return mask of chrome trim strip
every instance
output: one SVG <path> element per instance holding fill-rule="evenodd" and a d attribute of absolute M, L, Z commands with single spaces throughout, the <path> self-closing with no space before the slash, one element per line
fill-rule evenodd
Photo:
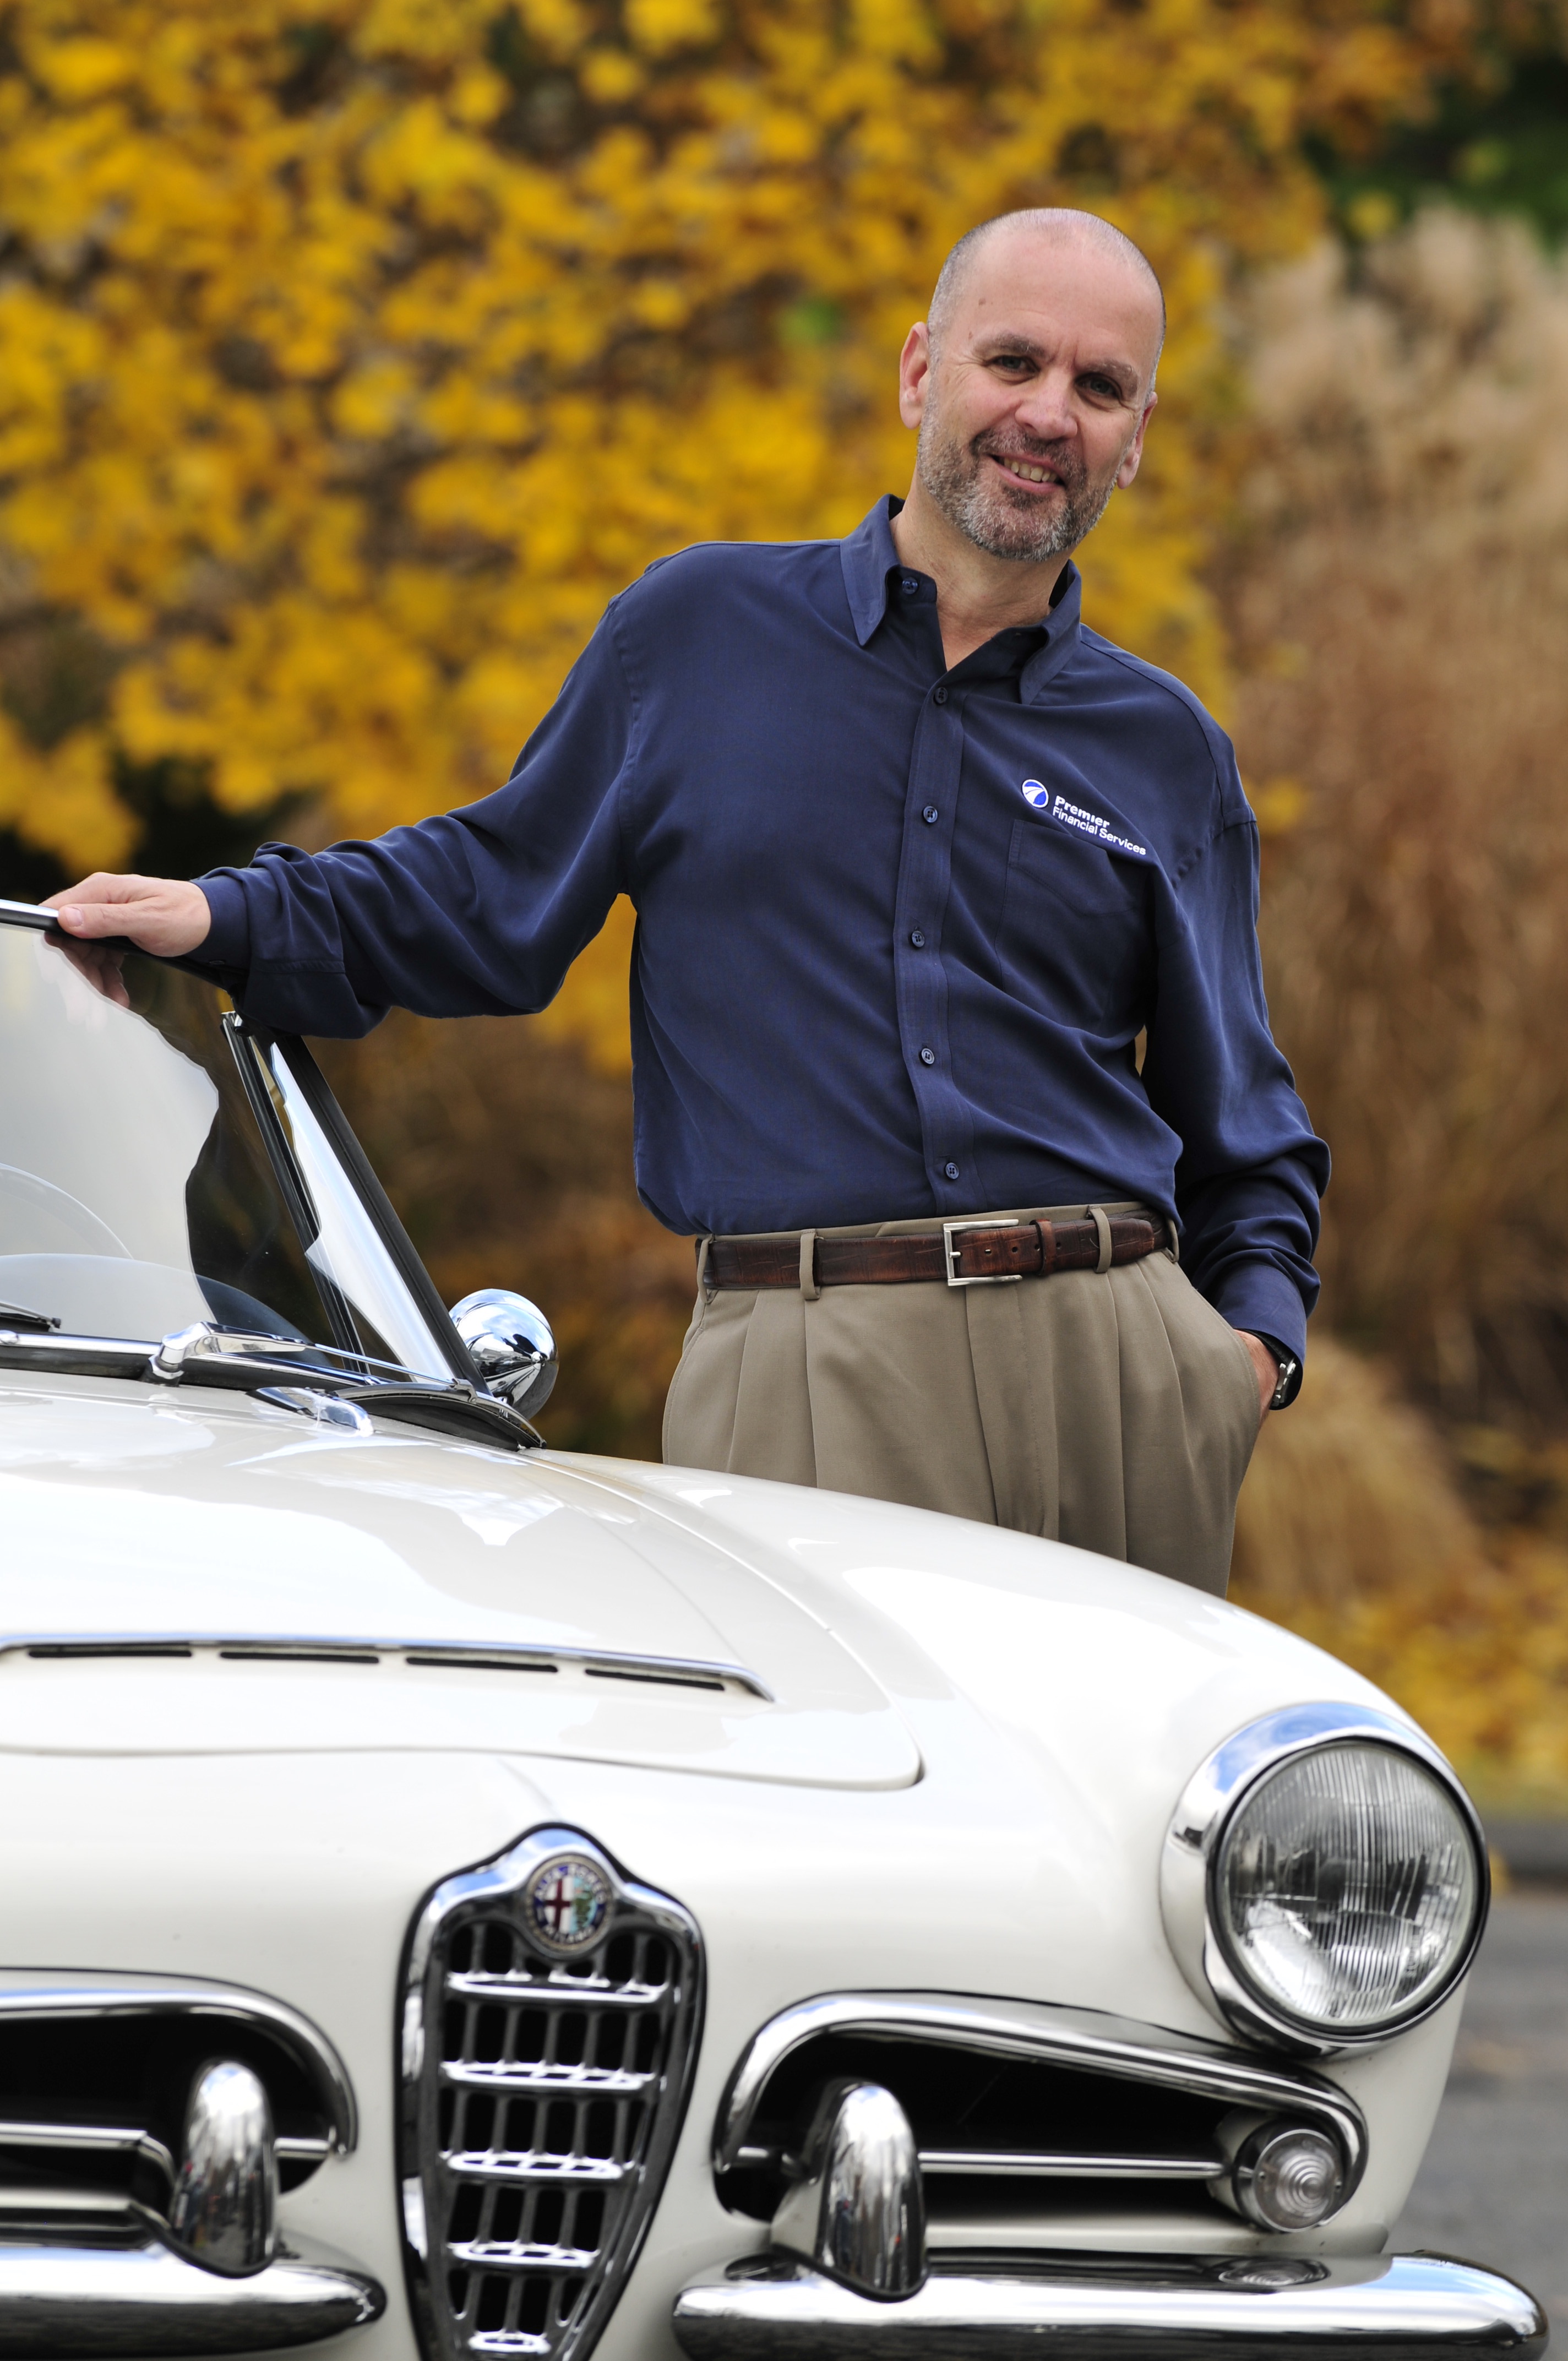
<path fill-rule="evenodd" d="M 1191 1775 L 1172 1818 L 1161 1856 L 1160 1895 L 1163 1922 L 1171 1949 L 1195 1995 L 1223 2022 L 1250 2039 L 1315 2059 L 1376 2047 L 1424 2021 L 1447 2001 L 1469 1970 L 1485 1931 L 1490 1899 L 1488 1847 L 1479 1817 L 1449 1763 L 1421 1730 L 1393 1715 L 1363 1704 L 1313 1703 L 1269 1712 L 1232 1733 Z M 1296 1755 L 1357 1740 L 1407 1754 L 1442 1784 L 1468 1830 L 1476 1859 L 1479 1904 L 1468 1942 L 1448 1981 L 1423 2003 L 1374 2029 L 1327 2034 L 1296 2021 L 1245 1987 L 1215 1934 L 1212 1884 L 1224 1837 L 1235 1811 L 1262 1776 Z"/>
<path fill-rule="evenodd" d="M 441 2062 L 441 2081 L 455 2087 L 514 2094 L 521 2092 L 559 2097 L 640 2097 L 658 2088 L 658 2078 L 652 2074 L 620 2069 L 530 2063 L 470 2061 L 463 2063 Z M 511 1993 L 512 2000 L 527 2000 L 526 1988 Z M 449 1978 L 449 1987 L 460 1987 L 460 1979 Z"/>
<path fill-rule="evenodd" d="M 1204 2181 L 1221 2177 L 1227 2169 L 1226 2159 L 1217 2147 L 1201 2156 L 1140 2156 L 1091 2153 L 966 2150 L 920 2150 L 919 2161 L 924 2173 L 952 2176 L 1122 2179 Z"/>
<path fill-rule="evenodd" d="M 477 2242 L 448 2245 L 449 2257 L 460 2265 L 489 2270 L 545 2270 L 554 2273 L 586 2274 L 592 2271 L 598 2264 L 598 2252 L 552 2245 L 525 2246 L 513 2243 Z"/>
<path fill-rule="evenodd" d="M 340 2156 L 351 2153 L 357 2141 L 356 2104 L 346 2070 L 334 2046 L 304 2015 L 266 1995 L 214 1982 L 173 1982 L 140 1974 L 82 1973 L 67 1970 L 0 1970 L 0 2026 L 16 2021 L 170 2015 L 212 2019 L 215 2026 L 240 2024 L 274 2037 L 311 2079 L 329 2129 L 324 2153 Z M 303 2158 L 306 2148 L 317 2154 L 316 2143 L 280 2142 L 280 2153 Z"/>
<path fill-rule="evenodd" d="M 19 1655 L 53 1661 L 103 1657 L 172 1658 L 212 1653 L 230 1660 L 330 1660 L 370 1664 L 397 1657 L 414 1668 L 537 1671 L 547 1674 L 564 1664 L 595 1677 L 633 1680 L 653 1686 L 740 1686 L 765 1704 L 777 1700 L 761 1677 L 737 1662 L 676 1658 L 503 1640 L 482 1642 L 324 1635 L 170 1631 L 155 1635 L 141 1631 L 52 1632 L 17 1633 L 0 1639 L 0 1656 Z"/>
<path fill-rule="evenodd" d="M 172 2184 L 175 2174 L 174 2159 L 167 2146 L 141 2127 L 99 2126 L 32 2121 L 0 2120 L 0 2147 L 136 2155 L 151 2164 Z"/>
<path fill-rule="evenodd" d="M 452 2169 L 465 2180 L 526 2186 L 619 2186 L 630 2177 L 634 2168 L 612 2160 L 597 2158 L 554 2158 L 534 2154 L 510 2155 L 475 2151 L 458 2151 L 451 2158 Z"/>
<path fill-rule="evenodd" d="M 385 2311 L 385 2291 L 372 2277 L 333 2261 L 285 2255 L 248 2279 L 226 2279 L 186 2261 L 160 2244 L 140 2239 L 85 2243 L 0 2235 L 0 2342 L 34 2361 L 78 2361 L 78 2356 L 114 2356 L 114 2361 L 153 2361 L 153 2356 L 233 2355 L 276 2350 L 316 2342 L 374 2321 Z"/>
<path fill-rule="evenodd" d="M 1267 2256 L 1200 2258 L 1128 2255 L 1082 2261 L 1054 2254 L 1033 2272 L 1014 2258 L 976 2255 L 934 2269 L 920 2291 L 897 2302 L 867 2299 L 784 2257 L 757 2257 L 694 2280 L 676 2297 L 674 2334 L 690 2361 L 1036 2361 L 1047 2352 L 1092 2353 L 1096 2361 L 1144 2361 L 1160 2348 L 1226 2361 L 1274 2361 L 1295 2349 L 1317 2361 L 1349 2361 L 1354 2355 L 1404 2361 L 1427 2352 L 1449 2361 L 1537 2361 L 1547 2342 L 1547 2321 L 1532 2296 L 1500 2275 L 1447 2258 L 1419 2255 L 1350 2259 Z"/>
<path fill-rule="evenodd" d="M 1006 2056 L 1164 2086 L 1266 2114 L 1288 2113 L 1327 2129 L 1338 2141 L 1345 2162 L 1345 2199 L 1352 2194 L 1365 2169 L 1367 2144 L 1366 2120 L 1348 2093 L 1313 2074 L 1286 2068 L 1217 2042 L 1091 2011 L 1023 2001 L 952 1994 L 851 1993 L 819 1995 L 784 2011 L 756 2033 L 734 2070 L 720 2104 L 714 2139 L 713 2168 L 720 2176 L 740 2167 L 764 2087 L 776 2068 L 805 2043 L 825 2035 L 925 2042 L 994 2056 Z"/>

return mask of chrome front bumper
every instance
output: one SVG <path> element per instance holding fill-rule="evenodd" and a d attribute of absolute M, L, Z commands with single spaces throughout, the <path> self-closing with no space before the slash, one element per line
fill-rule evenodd
<path fill-rule="evenodd" d="M 1188 2361 L 1273 2361 L 1294 2349 L 1316 2361 L 1423 2361 L 1440 2356 L 1534 2361 L 1547 2345 L 1547 2322 L 1531 2295 L 1498 2275 L 1462 2262 L 1420 2254 L 1354 2259 L 1063 2255 L 945 2257 L 915 2294 L 893 2301 L 859 2295 L 788 2255 L 755 2257 L 691 2283 L 674 2303 L 674 2334 L 692 2361 L 1036 2361 L 1046 2352 L 1104 2361 L 1148 2361 L 1162 2351 Z"/>
<path fill-rule="evenodd" d="M 32 2361 L 136 2360 L 136 2356 L 221 2356 L 270 2352 L 323 2340 L 375 2320 L 385 2309 L 385 2295 L 373 2278 L 334 2262 L 284 2254 L 250 2277 L 225 2278 L 197 2267 L 153 2240 L 135 2235 L 59 2237 L 9 2234 L 0 2239 L 0 2345 Z"/>

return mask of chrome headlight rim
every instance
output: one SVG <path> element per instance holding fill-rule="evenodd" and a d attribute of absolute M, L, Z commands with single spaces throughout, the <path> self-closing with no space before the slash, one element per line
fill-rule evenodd
<path fill-rule="evenodd" d="M 1485 1931 L 1490 1903 L 1488 1850 L 1480 1817 L 1447 1760 L 1422 1732 L 1394 1716 L 1367 1706 L 1321 1703 L 1276 1709 L 1235 1730 L 1201 1764 L 1184 1791 L 1169 1827 L 1161 1861 L 1161 1905 L 1168 1941 L 1187 1980 L 1199 1998 L 1232 2029 L 1268 2046 L 1315 2058 L 1376 2048 L 1420 2025 L 1444 2005 L 1469 1971 Z M 1456 1811 L 1469 1838 L 1475 1858 L 1477 1903 L 1464 1944 L 1439 1984 L 1398 2013 L 1370 2027 L 1328 2029 L 1294 2015 L 1243 1980 L 1223 1941 L 1216 1888 L 1226 1837 L 1243 1806 L 1267 1776 L 1293 1759 L 1358 1744 L 1402 1754 L 1435 1779 Z"/>

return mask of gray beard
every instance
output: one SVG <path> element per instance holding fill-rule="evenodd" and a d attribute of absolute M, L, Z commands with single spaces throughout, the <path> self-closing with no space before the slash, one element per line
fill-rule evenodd
<path fill-rule="evenodd" d="M 1003 559 L 1035 563 L 1070 553 L 1086 538 L 1103 515 L 1114 488 L 1114 477 L 1103 484 L 1091 484 L 1076 455 L 1066 446 L 1047 445 L 1005 455 L 1051 467 L 1061 478 L 1062 502 L 1055 511 L 1042 512 L 1037 498 L 1021 489 L 1014 493 L 1005 479 L 987 466 L 980 437 L 966 446 L 943 434 L 935 405 L 928 406 L 921 423 L 916 466 L 923 487 L 943 514 L 980 549 Z"/>

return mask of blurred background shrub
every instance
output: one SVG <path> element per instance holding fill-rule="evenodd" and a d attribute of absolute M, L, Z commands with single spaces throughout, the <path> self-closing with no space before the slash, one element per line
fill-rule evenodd
<path fill-rule="evenodd" d="M 1266 840 L 1264 942 L 1276 1027 L 1336 1157 L 1310 1374 L 1299 1408 L 1266 1427 L 1241 1507 L 1235 1594 L 1351 1657 L 1407 1700 L 1493 1790 L 1568 1801 L 1568 1065 L 1556 1036 L 1566 993 L 1568 468 L 1557 423 L 1568 395 L 1568 72 L 1561 18 L 1541 0 L 16 0 L 0 10 L 0 892 L 35 896 L 98 862 L 191 873 L 279 833 L 315 845 L 472 798 L 500 781 L 607 600 L 654 556 L 695 539 L 841 533 L 910 466 L 892 401 L 894 356 L 954 236 L 1015 203 L 1086 203 L 1127 227 L 1161 269 L 1173 316 L 1148 466 L 1086 551 L 1087 609 L 1099 627 L 1189 679 L 1234 728 Z M 548 1013 L 438 1027 L 399 1016 L 330 1067 L 447 1296 L 484 1282 L 522 1286 L 552 1312 L 565 1367 L 545 1423 L 554 1443 L 656 1455 L 661 1401 L 688 1312 L 693 1257 L 640 1209 L 631 1181 L 625 986 L 633 921 L 622 904 Z"/>

